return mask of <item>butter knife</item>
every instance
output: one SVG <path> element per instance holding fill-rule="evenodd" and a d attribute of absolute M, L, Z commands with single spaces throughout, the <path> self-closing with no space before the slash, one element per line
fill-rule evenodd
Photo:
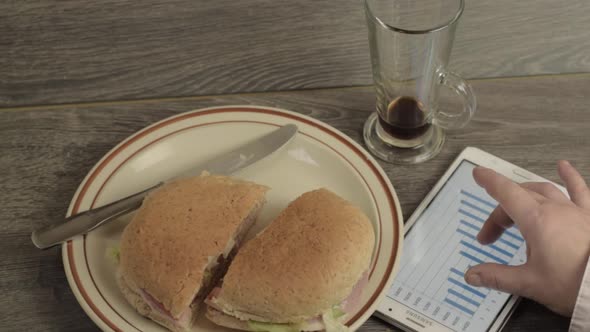
<path fill-rule="evenodd" d="M 288 124 L 262 137 L 197 166 L 181 174 L 142 191 L 103 206 L 96 208 L 68 217 L 62 222 L 33 232 L 31 238 L 34 245 L 42 250 L 66 241 L 78 235 L 84 234 L 140 207 L 144 198 L 148 194 L 168 181 L 181 178 L 200 175 L 204 171 L 218 175 L 229 175 L 250 165 L 264 158 L 284 146 L 294 137 L 298 130 L 297 126 L 293 124 Z"/>

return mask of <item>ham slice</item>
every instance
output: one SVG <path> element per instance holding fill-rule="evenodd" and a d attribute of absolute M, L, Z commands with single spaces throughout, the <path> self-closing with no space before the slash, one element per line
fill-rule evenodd
<path fill-rule="evenodd" d="M 368 283 L 368 271 L 365 271 L 357 283 L 356 283 L 348 297 L 341 303 L 340 308 L 348 314 L 353 313 L 359 306 L 363 291 Z"/>
<path fill-rule="evenodd" d="M 187 323 L 190 315 L 190 307 L 186 310 L 178 317 L 173 317 L 170 312 L 166 309 L 162 303 L 157 300 L 147 292 L 141 288 L 141 296 L 145 302 L 149 305 L 151 309 L 158 312 L 162 315 L 166 317 L 175 324 L 180 325 Z"/>
<path fill-rule="evenodd" d="M 143 289 L 141 289 L 141 295 L 144 301 L 154 310 L 170 318 L 170 319 L 174 319 L 170 313 L 164 306 L 161 302 L 157 301 L 156 299 Z"/>

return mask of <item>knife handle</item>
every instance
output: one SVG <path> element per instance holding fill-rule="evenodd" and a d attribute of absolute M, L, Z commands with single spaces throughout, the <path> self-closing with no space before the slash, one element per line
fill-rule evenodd
<path fill-rule="evenodd" d="M 39 230 L 33 232 L 31 238 L 33 243 L 37 248 L 46 249 L 63 242 L 75 236 L 84 234 L 101 225 L 115 219 L 140 207 L 145 197 L 151 192 L 162 185 L 161 183 L 143 191 L 126 197 L 101 207 L 89 210 L 66 218 L 64 222 Z"/>

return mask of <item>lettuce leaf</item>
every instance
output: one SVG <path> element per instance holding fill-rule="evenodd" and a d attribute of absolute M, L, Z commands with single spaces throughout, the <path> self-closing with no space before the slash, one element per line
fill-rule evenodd
<path fill-rule="evenodd" d="M 322 319 L 324 323 L 326 332 L 347 332 L 351 330 L 340 321 L 342 320 L 337 318 L 343 318 L 344 314 L 340 308 L 336 307 L 331 310 L 327 311 L 322 314 Z"/>
<path fill-rule="evenodd" d="M 118 246 L 115 246 L 107 248 L 106 252 L 106 256 L 110 261 L 116 265 L 118 265 L 120 260 L 120 251 Z"/>
<path fill-rule="evenodd" d="M 322 319 L 325 326 L 326 332 L 347 332 L 351 330 L 341 322 L 346 314 L 340 307 L 336 306 L 322 315 Z M 250 330 L 260 332 L 300 332 L 302 326 L 299 324 L 277 324 L 261 322 L 251 320 L 247 322 Z"/>
<path fill-rule="evenodd" d="M 252 331 L 265 332 L 298 332 L 301 330 L 297 324 L 279 324 L 267 323 L 250 320 L 248 322 L 248 326 Z"/>
<path fill-rule="evenodd" d="M 339 306 L 334 306 L 332 310 L 332 314 L 334 318 L 338 319 L 347 314 L 346 313 L 346 312 L 342 310 Z"/>

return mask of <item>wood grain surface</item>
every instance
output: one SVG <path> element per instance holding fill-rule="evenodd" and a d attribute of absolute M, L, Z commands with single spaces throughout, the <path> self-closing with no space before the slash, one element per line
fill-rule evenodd
<path fill-rule="evenodd" d="M 321 1 L 304 0 L 294 1 L 283 0 L 219 1 L 191 0 L 144 1 L 120 0 L 90 1 L 86 0 L 7 0 L 0 3 L 0 107 L 112 100 L 126 100 L 165 97 L 225 94 L 229 93 L 372 85 L 365 20 L 361 0 Z M 586 0 L 496 0 L 469 0 L 458 30 L 450 68 L 469 78 L 584 72 L 590 72 L 590 3 Z"/>
<path fill-rule="evenodd" d="M 189 110 L 217 105 L 250 104 L 273 106 L 296 111 L 326 122 L 360 142 L 363 123 L 374 107 L 374 94 L 372 88 L 347 88 L 289 92 L 112 103 L 83 104 L 60 107 L 43 106 L 0 111 L 0 200 L 3 204 L 0 215 L 0 331 L 93 331 L 98 329 L 78 305 L 66 281 L 59 248 L 43 251 L 35 249 L 30 240 L 30 231 L 62 219 L 71 198 L 80 182 L 93 165 L 117 143 L 138 130 L 160 119 Z M 481 80 L 474 82 L 480 107 L 472 123 L 465 129 L 451 133 L 441 154 L 431 161 L 413 166 L 382 165 L 396 188 L 406 219 L 460 151 L 467 146 L 476 146 L 552 180 L 557 180 L 555 164 L 558 159 L 570 159 L 586 176 L 590 176 L 590 114 L 587 101 L 590 84 L 590 75 L 567 75 L 530 78 Z M 523 301 L 505 331 L 566 331 L 569 321 L 530 301 Z M 392 327 L 372 317 L 363 327 L 361 331 L 390 331 Z"/>

